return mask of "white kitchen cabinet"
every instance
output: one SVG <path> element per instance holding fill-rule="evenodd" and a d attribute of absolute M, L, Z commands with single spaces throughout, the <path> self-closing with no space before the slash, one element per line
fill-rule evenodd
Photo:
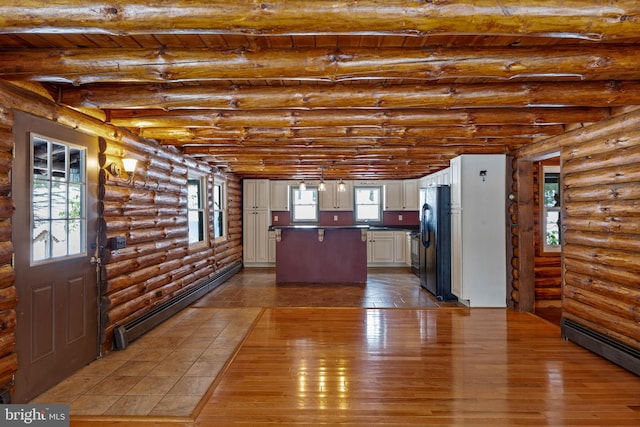
<path fill-rule="evenodd" d="M 447 168 L 431 174 L 424 177 L 419 180 L 419 187 L 422 188 L 439 185 L 451 185 L 450 172 L 450 168 Z"/>
<path fill-rule="evenodd" d="M 384 184 L 384 210 L 392 211 L 396 211 L 403 210 L 403 193 L 404 191 L 402 181 L 386 181 Z"/>
<path fill-rule="evenodd" d="M 505 204 L 506 186 L 505 182 L 506 160 L 505 155 L 462 155 L 451 160 L 452 232 L 452 292 L 464 303 L 472 307 L 506 307 L 506 231 Z"/>
<path fill-rule="evenodd" d="M 243 181 L 243 262 L 246 266 L 257 265 L 265 265 L 269 263 L 269 233 L 268 228 L 271 222 L 269 206 L 270 200 L 270 187 L 269 180 L 263 179 L 247 179 Z"/>
<path fill-rule="evenodd" d="M 339 181 L 332 180 L 330 181 L 325 181 L 326 189 L 324 192 L 319 192 L 320 206 L 320 210 L 325 211 L 353 211 L 353 186 L 351 181 L 342 181 L 345 185 L 345 191 L 342 192 L 338 191 L 338 187 Z"/>
<path fill-rule="evenodd" d="M 409 233 L 402 231 L 393 231 L 394 245 L 394 263 L 402 264 L 406 264 L 407 254 L 406 248 L 407 244 L 407 236 Z"/>
<path fill-rule="evenodd" d="M 276 261 L 276 232 L 274 231 L 269 231 L 268 234 L 268 259 L 269 263 L 275 263 Z"/>
<path fill-rule="evenodd" d="M 436 184 L 439 185 L 450 185 L 451 183 L 450 172 L 450 168 L 447 168 L 442 170 L 437 173 L 437 180 Z"/>
<path fill-rule="evenodd" d="M 270 209 L 273 211 L 289 211 L 290 207 L 289 198 L 290 190 L 289 192 L 290 185 L 290 181 L 276 180 L 271 180 L 270 183 Z"/>
<path fill-rule="evenodd" d="M 367 234 L 367 261 L 369 265 L 405 265 L 407 254 L 407 232 L 403 231 L 369 231 Z"/>
<path fill-rule="evenodd" d="M 386 181 L 384 185 L 384 210 L 389 211 L 418 210 L 418 180 L 412 180 Z"/>
<path fill-rule="evenodd" d="M 269 180 L 265 179 L 245 179 L 243 182 L 243 210 L 254 209 L 269 209 L 270 197 L 270 187 Z"/>
<path fill-rule="evenodd" d="M 419 197 L 418 180 L 414 179 L 407 179 L 402 182 L 403 186 L 403 198 L 402 203 L 403 207 L 402 210 L 418 210 L 419 208 L 418 203 Z"/>
<path fill-rule="evenodd" d="M 268 210 L 245 210 L 243 214 L 243 263 L 248 266 L 252 265 L 264 265 L 270 263 L 269 248 L 269 233 L 268 229 L 270 221 Z"/>
<path fill-rule="evenodd" d="M 390 264 L 394 263 L 394 241 L 393 232 L 383 231 L 371 231 L 367 233 L 367 262 L 370 264 Z"/>

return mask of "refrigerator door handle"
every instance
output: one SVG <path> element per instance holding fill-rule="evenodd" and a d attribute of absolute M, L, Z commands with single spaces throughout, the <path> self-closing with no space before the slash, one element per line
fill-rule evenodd
<path fill-rule="evenodd" d="M 431 242 L 430 239 L 429 224 L 431 212 L 431 207 L 425 203 L 423 207 L 422 224 L 422 228 L 421 232 L 422 242 L 423 246 L 427 248 L 429 247 Z"/>

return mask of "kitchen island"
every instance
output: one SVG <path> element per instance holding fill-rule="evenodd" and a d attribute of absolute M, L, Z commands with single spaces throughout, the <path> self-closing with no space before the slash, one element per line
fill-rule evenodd
<path fill-rule="evenodd" d="M 299 226 L 273 226 L 272 228 L 276 233 L 276 283 L 367 283 L 367 247 L 366 239 L 368 226 Z"/>

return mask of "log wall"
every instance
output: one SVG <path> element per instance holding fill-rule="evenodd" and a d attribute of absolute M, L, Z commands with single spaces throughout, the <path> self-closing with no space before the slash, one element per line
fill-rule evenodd
<path fill-rule="evenodd" d="M 13 120 L 12 111 L 8 108 L 0 105 L 0 389 L 6 388 L 13 391 L 13 376 L 17 370 L 18 362 L 15 350 L 15 329 L 17 316 L 15 310 L 17 303 L 17 290 L 15 286 L 15 275 L 12 263 L 13 255 L 13 250 L 11 220 L 14 208 L 11 196 L 11 189 L 10 174 L 13 163 L 13 138 L 12 134 Z"/>
<path fill-rule="evenodd" d="M 640 306 L 640 180 L 640 132 L 636 130 L 640 119 L 640 110 L 635 110 L 583 128 L 523 148 L 515 155 L 522 161 L 559 149 L 561 154 L 563 195 L 563 257 L 562 316 L 619 342 L 640 349 L 640 319 L 637 314 Z"/>
<path fill-rule="evenodd" d="M 22 89 L 0 82 L 0 271 L 0 388 L 10 386 L 19 362 L 14 351 L 16 314 L 14 309 L 17 303 L 11 261 L 13 253 L 10 220 L 13 211 L 9 174 L 12 162 L 13 138 L 11 133 L 12 109 L 18 109 L 99 137 L 100 142 L 99 165 L 103 168 L 125 156 L 138 158 L 139 163 L 131 186 L 123 178 L 117 179 L 101 168 L 99 187 L 101 219 L 100 230 L 100 244 L 105 246 L 101 270 L 102 350 L 107 352 L 113 348 L 113 329 L 151 310 L 156 306 L 196 286 L 216 272 L 242 260 L 241 191 L 239 178 L 233 175 L 223 176 L 215 173 L 208 165 L 181 154 L 175 149 L 160 146 L 143 140 L 134 134 L 73 110 L 62 107 L 47 99 Z M 189 170 L 196 170 L 209 176 L 207 190 L 211 193 L 215 179 L 225 178 L 227 182 L 228 208 L 228 229 L 226 240 L 215 242 L 212 237 L 209 244 L 194 250 L 189 248 L 187 221 L 187 174 Z M 109 238 L 124 235 L 128 241 L 126 249 L 112 251 L 106 248 Z"/>
<path fill-rule="evenodd" d="M 564 239 L 564 263 L 563 316 L 632 347 L 640 348 L 640 253 L 640 180 L 640 132 L 632 128 L 621 127 L 607 135 L 591 138 L 587 137 L 575 145 L 562 148 L 564 207 L 563 227 Z"/>
<path fill-rule="evenodd" d="M 190 249 L 188 242 L 187 201 L 187 180 L 189 171 L 196 171 L 207 176 L 207 199 L 211 210 L 214 181 L 225 176 L 213 173 L 211 167 L 182 155 L 176 149 L 148 144 L 132 146 L 120 141 L 100 137 L 100 195 L 101 225 L 100 244 L 104 249 L 102 255 L 103 265 L 101 269 L 102 293 L 103 350 L 112 348 L 113 330 L 121 325 L 138 318 L 154 308 L 197 286 L 211 277 L 215 272 L 241 260 L 241 228 L 238 224 L 240 208 L 240 182 L 233 176 L 226 177 L 230 219 L 226 241 L 214 242 L 212 217 L 209 222 L 207 246 Z M 106 170 L 111 163 L 120 164 L 123 155 L 138 159 L 138 165 L 130 183 L 124 171 L 121 176 L 114 176 Z M 108 243 L 116 237 L 125 237 L 127 244 L 125 249 L 111 250 Z"/>

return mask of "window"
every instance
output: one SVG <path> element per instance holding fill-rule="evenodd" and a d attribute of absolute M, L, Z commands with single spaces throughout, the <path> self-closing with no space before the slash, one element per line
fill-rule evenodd
<path fill-rule="evenodd" d="M 214 183 L 213 190 L 213 231 L 215 239 L 221 239 L 225 238 L 226 234 L 226 182 L 223 181 Z"/>
<path fill-rule="evenodd" d="M 300 190 L 299 188 L 291 187 L 291 212 L 293 222 L 318 222 L 319 219 L 318 194 L 317 188 L 313 187 L 308 187 L 304 190 Z"/>
<path fill-rule="evenodd" d="M 86 253 L 86 208 L 85 204 L 86 186 L 86 150 L 69 144 L 38 136 L 31 135 L 31 194 L 32 198 L 31 225 L 31 262 L 37 262 L 57 258 L 82 254 Z"/>
<path fill-rule="evenodd" d="M 362 222 L 373 223 L 382 221 L 382 201 L 382 187 L 354 187 L 355 213 L 355 221 L 359 223 Z"/>
<path fill-rule="evenodd" d="M 542 209 L 542 232 L 543 250 L 546 252 L 557 252 L 561 250 L 561 199 L 560 176 L 560 170 L 559 166 L 543 166 Z"/>
<path fill-rule="evenodd" d="M 206 217 L 206 182 L 203 176 L 195 175 L 190 175 L 188 181 L 188 218 L 189 244 L 206 243 Z"/>

